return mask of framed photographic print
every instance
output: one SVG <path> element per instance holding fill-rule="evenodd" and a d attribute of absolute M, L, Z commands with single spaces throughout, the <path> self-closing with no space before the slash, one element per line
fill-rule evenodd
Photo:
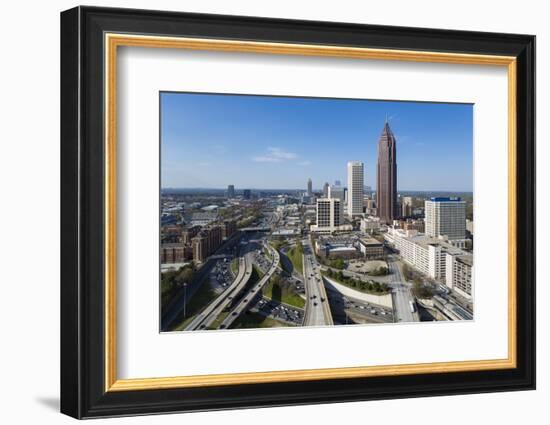
<path fill-rule="evenodd" d="M 61 159 L 62 165 L 61 412 L 81 418 L 531 389 L 535 387 L 535 267 L 534 36 L 86 7 L 78 7 L 61 13 Z"/>

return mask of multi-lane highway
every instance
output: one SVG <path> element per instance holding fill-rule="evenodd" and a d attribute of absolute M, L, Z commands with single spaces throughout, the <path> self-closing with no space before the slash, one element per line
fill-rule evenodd
<path fill-rule="evenodd" d="M 397 262 L 389 256 L 388 263 L 390 274 L 390 281 L 389 285 L 392 289 L 392 298 L 394 309 L 394 314 L 395 322 L 418 322 L 419 320 L 418 312 L 410 288 L 410 284 L 408 284 L 402 274 Z"/>
<path fill-rule="evenodd" d="M 264 245 L 271 255 L 272 261 L 269 269 L 265 274 L 242 298 L 224 320 L 220 326 L 220 328 L 229 328 L 238 317 L 250 307 L 256 295 L 261 292 L 263 287 L 270 279 L 279 267 L 280 257 L 278 252 L 267 243 L 264 243 Z"/>
<path fill-rule="evenodd" d="M 325 326 L 334 324 L 322 276 L 320 272 L 320 267 L 316 260 L 309 238 L 302 240 L 304 253 L 303 258 L 303 272 L 306 298 L 304 326 Z"/>
<path fill-rule="evenodd" d="M 200 329 L 205 329 L 212 324 L 223 310 L 230 304 L 233 299 L 244 287 L 247 283 L 252 273 L 252 261 L 249 257 L 250 253 L 246 253 L 239 257 L 239 270 L 235 279 L 229 288 L 220 295 L 192 320 L 190 324 L 184 330 L 189 331 Z"/>

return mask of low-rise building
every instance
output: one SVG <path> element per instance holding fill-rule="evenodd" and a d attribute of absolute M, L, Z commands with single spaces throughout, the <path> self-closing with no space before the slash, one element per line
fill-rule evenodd
<path fill-rule="evenodd" d="M 193 256 L 192 248 L 190 244 L 176 243 L 169 243 L 165 244 L 162 244 L 160 250 L 160 263 L 163 264 L 182 263 L 186 261 L 191 260 Z"/>
<path fill-rule="evenodd" d="M 405 230 L 415 230 L 419 232 L 420 233 L 424 233 L 425 231 L 425 223 L 423 219 L 408 219 L 404 221 L 402 228 Z"/>
<path fill-rule="evenodd" d="M 384 256 L 384 244 L 376 239 L 371 237 L 361 237 L 359 240 L 359 249 L 363 256 L 370 259 L 380 258 Z"/>
<path fill-rule="evenodd" d="M 339 258 L 346 259 L 358 258 L 360 256 L 360 252 L 358 250 L 352 242 L 342 242 L 331 240 L 325 239 L 321 239 L 316 242 L 316 252 L 320 257 L 324 258 L 335 259 Z"/>
<path fill-rule="evenodd" d="M 215 252 L 222 242 L 222 227 L 217 225 L 206 228 L 203 228 L 192 240 L 193 261 L 204 262 L 208 256 Z"/>
<path fill-rule="evenodd" d="M 181 241 L 186 244 L 191 244 L 191 240 L 197 235 L 201 228 L 200 226 L 191 226 L 182 229 L 181 237 Z"/>
<path fill-rule="evenodd" d="M 237 230 L 237 225 L 235 221 L 233 220 L 225 220 L 222 225 L 221 227 L 222 235 L 222 239 L 229 239 Z"/>
<path fill-rule="evenodd" d="M 371 233 L 380 229 L 380 217 L 368 216 L 361 219 L 360 228 L 361 231 L 367 233 Z"/>
<path fill-rule="evenodd" d="M 363 204 L 365 212 L 367 215 L 376 216 L 376 212 L 377 212 L 376 208 L 376 204 L 375 200 L 367 196 L 365 196 L 363 200 Z"/>
<path fill-rule="evenodd" d="M 446 280 L 445 282 L 448 287 L 456 291 L 461 295 L 468 299 L 473 297 L 472 279 L 473 257 L 472 255 L 451 255 L 447 254 L 446 259 Z"/>
<path fill-rule="evenodd" d="M 201 212 L 197 212 L 191 214 L 191 226 L 205 226 L 209 224 L 218 220 L 218 213 L 215 211 L 205 211 Z"/>
<path fill-rule="evenodd" d="M 181 242 L 182 234 L 182 226 L 177 224 L 169 224 L 171 225 L 161 226 L 162 243 L 174 243 Z"/>
<path fill-rule="evenodd" d="M 393 228 L 389 228 L 387 233 L 384 236 L 387 242 L 392 245 L 399 253 L 403 260 L 424 274 L 430 277 L 447 283 L 447 269 L 448 265 L 453 265 L 456 258 L 453 260 L 447 259 L 451 257 L 462 257 L 461 261 L 473 263 L 473 256 L 459 248 L 454 246 L 443 238 L 436 238 L 421 234 L 414 230 L 406 230 Z M 461 287 L 466 288 L 472 285 L 471 265 L 470 267 L 470 274 L 460 272 L 462 277 L 465 281 L 460 283 Z M 451 282 L 451 288 L 459 287 L 458 280 L 456 284 Z M 453 271 L 449 276 L 455 276 Z"/>

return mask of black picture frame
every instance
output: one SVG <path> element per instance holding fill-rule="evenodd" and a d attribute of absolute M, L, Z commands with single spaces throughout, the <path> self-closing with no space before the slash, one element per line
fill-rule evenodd
<path fill-rule="evenodd" d="M 77 7 L 61 13 L 61 413 L 80 418 L 306 404 L 535 389 L 535 37 L 530 35 L 504 34 L 260 18 L 90 7 Z M 104 154 L 104 38 L 104 32 L 112 32 L 292 43 L 515 56 L 517 61 L 517 367 L 513 369 L 289 382 L 133 391 L 105 392 L 104 294 Z"/>

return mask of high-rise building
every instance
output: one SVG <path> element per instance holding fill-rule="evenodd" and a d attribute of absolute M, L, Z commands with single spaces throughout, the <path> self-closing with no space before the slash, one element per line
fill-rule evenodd
<path fill-rule="evenodd" d="M 382 223 L 391 224 L 399 215 L 397 197 L 397 175 L 396 152 L 396 140 L 387 121 L 386 121 L 378 143 L 377 183 L 377 213 Z"/>
<path fill-rule="evenodd" d="M 318 198 L 316 205 L 316 225 L 312 226 L 311 230 L 315 232 L 331 232 L 339 230 L 344 223 L 343 214 L 343 203 L 340 199 L 334 198 Z"/>
<path fill-rule="evenodd" d="M 335 180 L 334 185 L 337 186 L 341 186 L 341 181 L 339 180 Z"/>
<path fill-rule="evenodd" d="M 227 192 L 227 197 L 230 198 L 234 198 L 235 194 L 235 190 L 234 185 L 228 185 Z"/>
<path fill-rule="evenodd" d="M 344 189 L 342 186 L 338 185 L 333 185 L 328 187 L 328 198 L 332 198 L 339 199 L 342 203 L 343 204 L 345 200 L 345 194 Z"/>
<path fill-rule="evenodd" d="M 244 190 L 243 191 L 243 198 L 248 200 L 251 199 L 251 191 L 250 189 L 246 189 Z"/>
<path fill-rule="evenodd" d="M 347 163 L 348 183 L 348 188 L 347 186 L 348 194 L 347 200 L 348 210 L 347 212 L 350 217 L 363 214 L 363 199 L 364 177 L 364 166 L 362 162 L 356 161 L 351 161 Z"/>
<path fill-rule="evenodd" d="M 313 192 L 312 187 L 312 179 L 310 178 L 308 178 L 307 185 L 307 196 L 312 196 Z"/>
<path fill-rule="evenodd" d="M 328 198 L 329 196 L 329 187 L 330 187 L 328 182 L 325 182 L 324 186 L 323 187 L 323 197 Z"/>
<path fill-rule="evenodd" d="M 402 208 L 401 216 L 404 217 L 408 217 L 412 215 L 412 209 L 413 204 L 412 201 L 412 197 L 403 197 L 402 200 L 401 204 Z"/>
<path fill-rule="evenodd" d="M 466 207 L 465 202 L 458 197 L 434 197 L 425 201 L 425 225 L 426 235 L 434 237 L 446 236 L 454 245 L 461 246 L 461 241 L 464 241 L 466 236 Z"/>

